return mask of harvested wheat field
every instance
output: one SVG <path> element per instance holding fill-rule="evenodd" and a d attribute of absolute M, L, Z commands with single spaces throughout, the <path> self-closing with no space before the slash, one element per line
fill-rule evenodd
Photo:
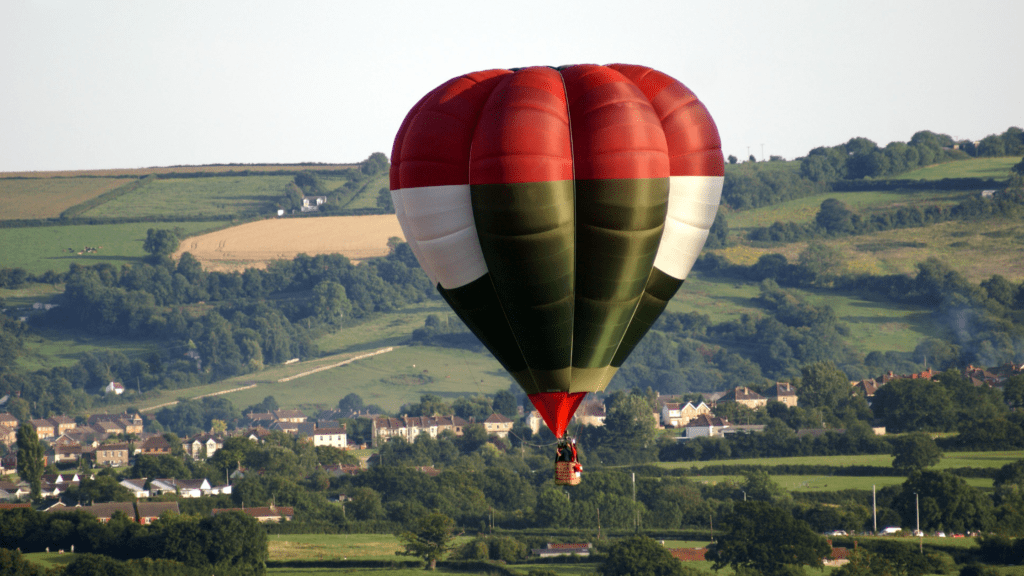
<path fill-rule="evenodd" d="M 183 252 L 189 252 L 201 262 L 206 270 L 223 271 L 240 271 L 251 267 L 264 268 L 269 261 L 277 259 L 290 260 L 302 252 L 310 255 L 339 253 L 354 261 L 383 256 L 388 253 L 387 241 L 392 237 L 405 238 L 395 215 L 378 215 L 272 219 L 249 223 L 185 239 L 173 257 L 178 258 Z"/>

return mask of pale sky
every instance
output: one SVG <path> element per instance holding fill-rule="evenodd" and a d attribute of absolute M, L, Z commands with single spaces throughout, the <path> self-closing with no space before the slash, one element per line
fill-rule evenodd
<path fill-rule="evenodd" d="M 750 153 L 796 158 L 819 145 L 836 145 L 858 135 L 884 145 L 924 129 L 976 140 L 1024 123 L 1024 1 L 819 1 L 781 2 L 588 1 L 446 2 L 441 1 L 147 2 L 3 0 L 0 9 L 0 171 L 95 169 L 222 163 L 356 162 L 379 150 L 390 156 L 392 139 L 407 111 L 420 97 L 449 78 L 477 70 L 542 65 L 621 62 L 648 65 L 683 81 L 707 106 L 719 127 L 725 153 L 745 158 Z"/>

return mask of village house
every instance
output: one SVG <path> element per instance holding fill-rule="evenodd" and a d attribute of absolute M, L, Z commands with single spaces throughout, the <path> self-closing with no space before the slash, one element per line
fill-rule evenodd
<path fill-rule="evenodd" d="M 147 478 L 139 478 L 137 479 L 125 479 L 120 481 L 119 484 L 129 490 L 137 498 L 150 498 L 150 492 L 146 487 Z"/>
<path fill-rule="evenodd" d="M 223 440 L 211 434 L 202 434 L 191 439 L 187 439 L 182 442 L 182 447 L 186 454 L 187 454 L 195 460 L 199 460 L 211 457 L 221 448 L 223 448 Z"/>
<path fill-rule="evenodd" d="M 55 436 L 60 436 L 76 428 L 77 424 L 75 420 L 63 415 L 56 415 L 49 418 L 50 422 L 53 422 Z"/>
<path fill-rule="evenodd" d="M 754 410 L 758 409 L 767 405 L 767 399 L 763 396 L 752 390 L 747 387 L 737 387 L 730 390 L 723 396 L 716 401 L 719 403 L 734 402 Z"/>
<path fill-rule="evenodd" d="M 14 416 L 8 413 L 0 413 L 0 426 L 4 426 L 15 430 L 19 427 L 19 423 L 18 419 Z"/>
<path fill-rule="evenodd" d="M 125 389 L 124 385 L 122 383 L 111 381 L 103 390 L 105 394 L 109 395 L 110 394 L 120 395 L 124 393 Z"/>
<path fill-rule="evenodd" d="M 93 515 L 102 523 L 107 523 L 116 513 L 120 512 L 132 520 L 137 521 L 134 504 L 130 502 L 108 502 L 78 507 L 77 509 Z M 59 512 L 59 509 L 54 510 Z"/>
<path fill-rule="evenodd" d="M 53 444 L 47 451 L 48 459 L 56 464 L 79 461 L 82 457 L 83 453 L 83 447 L 78 444 L 67 444 L 61 445 Z"/>
<path fill-rule="evenodd" d="M 8 446 L 12 445 L 16 443 L 17 435 L 16 428 L 9 427 L 5 425 L 0 425 L 0 444 L 8 445 Z"/>
<path fill-rule="evenodd" d="M 526 417 L 525 423 L 528 428 L 530 428 L 533 434 L 538 434 L 545 423 L 540 413 L 536 410 L 531 410 Z"/>
<path fill-rule="evenodd" d="M 144 455 L 167 455 L 171 454 L 172 450 L 171 444 L 161 435 L 157 435 L 149 438 L 144 441 L 141 446 L 136 448 L 136 454 L 140 453 Z"/>
<path fill-rule="evenodd" d="M 90 425 L 93 431 L 106 437 L 106 436 L 118 434 L 124 434 L 124 428 L 116 423 L 108 421 L 100 421 Z"/>
<path fill-rule="evenodd" d="M 710 414 L 711 410 L 704 402 L 700 402 L 696 407 L 692 402 L 688 402 L 684 405 L 674 402 L 667 402 L 662 404 L 662 410 L 660 416 L 662 425 L 667 428 L 681 428 L 698 416 L 702 414 Z"/>
<path fill-rule="evenodd" d="M 438 434 L 446 430 L 452 431 L 456 436 L 462 436 L 463 428 L 470 423 L 457 416 L 445 417 L 414 417 L 404 416 L 400 418 L 380 417 L 372 419 L 372 431 L 373 445 L 378 446 L 380 442 L 384 442 L 394 437 L 401 437 L 410 442 L 414 441 L 420 433 L 427 433 L 432 438 L 436 438 Z"/>
<path fill-rule="evenodd" d="M 300 209 L 301 212 L 309 212 L 318 211 L 320 206 L 326 203 L 326 196 L 304 196 L 302 200 L 302 205 Z"/>
<path fill-rule="evenodd" d="M 116 427 L 119 433 L 130 434 L 142 434 L 144 421 L 138 413 L 123 413 L 121 414 L 93 414 L 88 419 L 88 424 L 93 425 L 100 423 L 105 423 L 104 428 L 112 429 Z"/>
<path fill-rule="evenodd" d="M 765 391 L 764 396 L 768 401 L 777 401 L 784 404 L 788 407 L 792 408 L 798 406 L 798 396 L 794 387 L 788 382 L 777 382 Z"/>
<path fill-rule="evenodd" d="M 152 496 L 158 496 L 164 494 L 177 494 L 183 498 L 197 498 L 209 493 L 212 489 L 210 482 L 206 479 L 183 479 L 165 478 L 163 479 L 153 479 L 150 484 L 150 491 Z"/>
<path fill-rule="evenodd" d="M 31 419 L 30 423 L 35 430 L 36 434 L 39 439 L 49 438 L 53 438 L 57 436 L 56 431 L 56 427 L 53 422 L 48 419 Z"/>
<path fill-rule="evenodd" d="M 170 502 L 137 502 L 135 506 L 137 510 L 137 519 L 138 523 L 146 525 L 150 524 L 155 520 L 159 519 L 162 514 L 167 513 L 180 514 L 178 503 L 175 501 Z"/>
<path fill-rule="evenodd" d="M 344 426 L 339 427 L 317 428 L 313 433 L 312 437 L 314 446 L 329 446 L 341 449 L 347 448 L 347 428 Z"/>
<path fill-rule="evenodd" d="M 714 416 L 710 414 L 700 414 L 685 426 L 685 438 L 689 439 L 699 437 L 708 437 L 721 436 L 731 425 L 726 419 Z"/>
<path fill-rule="evenodd" d="M 128 465 L 130 456 L 130 445 L 127 443 L 113 443 L 111 444 L 102 444 L 96 447 L 93 452 L 93 458 L 97 466 L 123 467 Z"/>
<path fill-rule="evenodd" d="M 307 418 L 305 414 L 299 410 L 278 410 L 273 413 L 276 421 L 281 422 L 286 422 L 299 423 L 306 422 Z"/>
<path fill-rule="evenodd" d="M 513 421 L 503 415 L 496 413 L 492 413 L 483 423 L 486 432 L 490 435 L 495 435 L 505 439 L 513 428 Z"/>
<path fill-rule="evenodd" d="M 604 426 L 606 415 L 605 405 L 601 402 L 595 401 L 588 402 L 584 401 L 579 407 L 574 417 L 578 421 L 579 425 L 586 426 L 588 425 L 597 427 Z"/>

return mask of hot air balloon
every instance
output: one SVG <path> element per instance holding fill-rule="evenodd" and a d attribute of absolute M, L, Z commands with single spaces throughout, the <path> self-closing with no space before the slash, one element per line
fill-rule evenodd
<path fill-rule="evenodd" d="M 569 421 L 588 392 L 601 392 L 682 284 L 704 244 L 719 204 L 725 172 L 719 134 L 709 112 L 690 90 L 670 76 L 644 66 L 615 64 L 487 70 L 453 78 L 428 93 L 409 111 L 394 140 L 390 181 L 393 203 L 408 244 L 439 293 L 525 391 L 557 439 L 564 436 Z"/>

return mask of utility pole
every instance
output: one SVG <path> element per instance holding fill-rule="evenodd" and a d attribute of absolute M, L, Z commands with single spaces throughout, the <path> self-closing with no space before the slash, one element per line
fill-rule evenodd
<path fill-rule="evenodd" d="M 636 511 L 636 493 L 635 476 L 635 472 L 632 472 L 632 481 L 633 497 L 633 501 L 635 513 L 635 529 L 636 533 L 639 533 L 639 514 L 637 509 Z"/>
<path fill-rule="evenodd" d="M 877 517 L 876 494 L 876 487 L 873 483 L 872 491 L 873 509 L 873 520 L 874 532 L 876 535 L 878 531 L 877 528 Z"/>
<path fill-rule="evenodd" d="M 915 493 L 916 516 L 917 530 L 917 534 L 919 537 L 919 553 L 923 556 L 923 534 L 920 530 L 919 498 L 919 494 Z"/>

